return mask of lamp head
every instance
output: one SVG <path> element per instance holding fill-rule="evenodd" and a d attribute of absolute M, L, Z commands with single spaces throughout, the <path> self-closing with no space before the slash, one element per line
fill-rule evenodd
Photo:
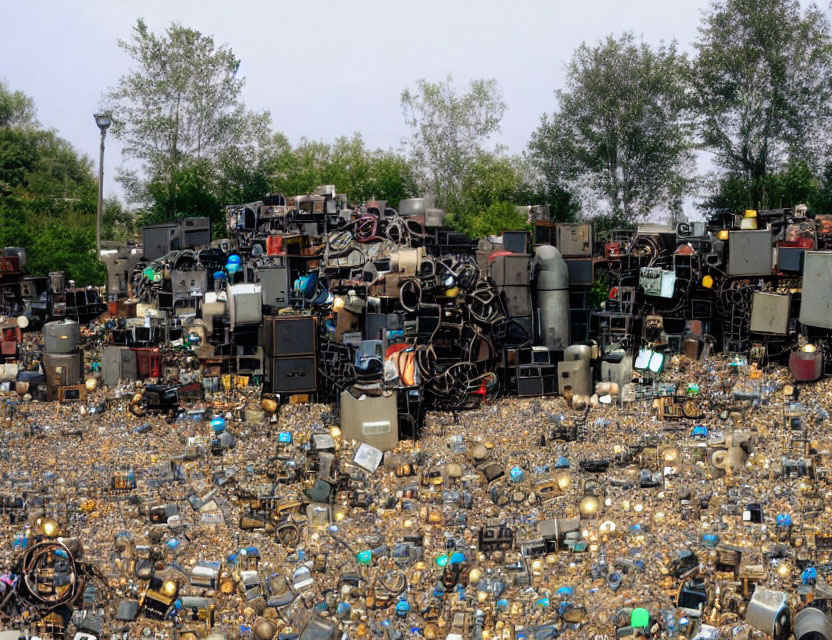
<path fill-rule="evenodd" d="M 111 114 L 108 112 L 102 112 L 94 114 L 95 121 L 98 127 L 104 132 L 110 126 L 112 121 Z"/>

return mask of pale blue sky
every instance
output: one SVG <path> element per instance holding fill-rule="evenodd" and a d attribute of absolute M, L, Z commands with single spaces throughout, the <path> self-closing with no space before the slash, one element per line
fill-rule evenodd
<path fill-rule="evenodd" d="M 686 51 L 694 39 L 705 0 L 640 0 L 530 1 L 451 0 L 265 1 L 168 0 L 116 1 L 0 0 L 0 78 L 35 98 L 40 122 L 54 129 L 97 162 L 99 136 L 92 117 L 102 93 L 128 68 L 129 60 L 117 46 L 117 38 L 128 38 L 137 18 L 142 16 L 153 31 L 160 31 L 173 20 L 211 35 L 220 43 L 227 43 L 242 61 L 241 71 L 247 79 L 243 97 L 250 108 L 271 111 L 274 128 L 287 134 L 293 142 L 302 136 L 330 141 L 337 136 L 360 130 L 371 147 L 395 148 L 407 133 L 398 101 L 402 89 L 421 77 L 436 80 L 450 72 L 461 85 L 471 78 L 492 77 L 498 80 L 509 106 L 497 141 L 516 153 L 522 152 L 542 113 L 555 107 L 553 91 L 562 85 L 564 64 L 581 41 L 597 41 L 607 34 L 632 30 L 652 43 L 675 38 Z M 113 169 L 121 160 L 117 142 L 108 139 L 105 190 L 114 191 Z"/>

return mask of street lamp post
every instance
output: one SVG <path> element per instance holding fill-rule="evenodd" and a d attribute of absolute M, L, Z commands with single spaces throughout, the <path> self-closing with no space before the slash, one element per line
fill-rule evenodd
<path fill-rule="evenodd" d="M 103 112 L 94 114 L 95 121 L 101 132 L 99 168 L 98 201 L 97 210 L 96 233 L 96 242 L 97 256 L 100 260 L 101 244 L 101 229 L 103 210 L 103 163 L 106 132 L 111 123 L 111 115 L 107 112 Z"/>

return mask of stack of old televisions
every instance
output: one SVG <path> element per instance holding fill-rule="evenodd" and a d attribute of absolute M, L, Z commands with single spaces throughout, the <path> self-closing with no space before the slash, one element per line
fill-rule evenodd
<path fill-rule="evenodd" d="M 537 346 L 525 348 L 504 350 L 503 373 L 503 382 L 505 390 L 511 395 L 522 397 L 553 395 L 557 393 L 557 385 L 556 364 L 553 360 L 552 353 L 547 347 Z"/>
<path fill-rule="evenodd" d="M 592 223 L 569 224 L 561 223 L 557 225 L 555 235 L 556 245 L 566 262 L 569 274 L 570 318 L 570 341 L 573 345 L 588 340 L 590 316 L 589 292 L 594 281 L 594 263 L 593 259 L 594 229 Z"/>
<path fill-rule="evenodd" d="M 277 394 L 293 395 L 300 394 L 314 394 L 317 390 L 317 320 L 315 316 L 305 315 L 289 315 L 285 316 L 268 316 L 264 318 L 263 329 L 263 340 L 266 363 L 264 367 L 264 391 Z"/>

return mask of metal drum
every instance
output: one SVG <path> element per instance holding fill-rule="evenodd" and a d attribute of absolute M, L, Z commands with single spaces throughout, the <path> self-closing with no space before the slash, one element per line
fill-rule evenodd
<path fill-rule="evenodd" d="M 757 587 L 748 605 L 745 618 L 747 623 L 756 629 L 770 636 L 775 640 L 784 640 L 791 635 L 791 619 L 787 596 L 785 592 L 771 590 Z"/>
<path fill-rule="evenodd" d="M 44 337 L 44 348 L 46 353 L 53 354 L 66 354 L 74 352 L 77 348 L 80 341 L 80 325 L 74 321 L 53 321 L 45 324 L 43 329 Z"/>

